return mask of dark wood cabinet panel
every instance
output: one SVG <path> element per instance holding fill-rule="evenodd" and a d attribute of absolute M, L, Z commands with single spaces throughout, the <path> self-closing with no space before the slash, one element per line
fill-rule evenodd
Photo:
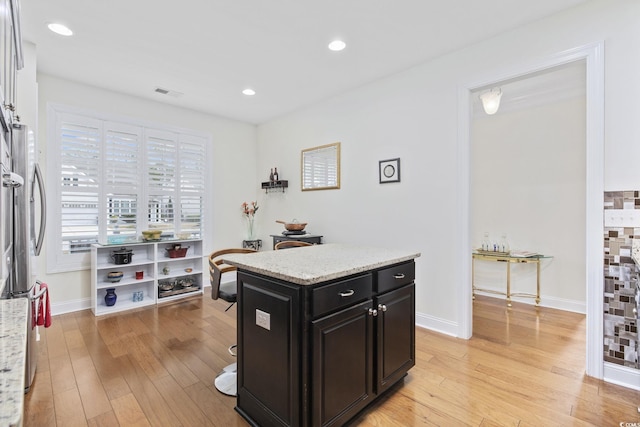
<path fill-rule="evenodd" d="M 341 425 L 351 418 L 367 405 L 372 398 L 373 388 L 372 380 L 373 346 L 373 318 L 369 311 L 372 305 L 372 299 L 312 322 L 312 375 L 312 426 L 317 427 L 323 426 Z"/>
<path fill-rule="evenodd" d="M 277 425 L 300 425 L 300 402 L 296 397 L 300 395 L 300 384 L 301 343 L 298 339 L 301 335 L 299 317 L 299 288 L 278 284 L 266 279 L 238 273 L 238 296 L 241 303 L 238 307 L 238 331 L 243 331 L 238 336 L 238 364 L 243 368 L 238 370 L 237 398 L 238 408 L 251 408 L 251 415 L 260 426 Z M 268 329 L 258 324 L 260 316 L 268 315 Z"/>
<path fill-rule="evenodd" d="M 404 376 L 409 369 L 415 365 L 415 285 L 411 284 L 402 288 L 392 291 L 377 297 L 377 357 L 377 377 L 376 392 L 381 393 Z"/>

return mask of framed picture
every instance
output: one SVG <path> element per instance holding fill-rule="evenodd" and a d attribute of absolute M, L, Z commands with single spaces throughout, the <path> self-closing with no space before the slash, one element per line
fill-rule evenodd
<path fill-rule="evenodd" d="M 383 183 L 400 182 L 400 158 L 384 160 L 379 161 L 379 183 Z"/>

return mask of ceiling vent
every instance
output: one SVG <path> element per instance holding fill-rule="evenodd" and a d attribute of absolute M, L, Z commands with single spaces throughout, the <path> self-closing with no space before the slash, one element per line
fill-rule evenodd
<path fill-rule="evenodd" d="M 178 98 L 184 95 L 182 92 L 175 91 L 162 88 L 158 87 L 156 87 L 154 91 L 154 92 L 165 95 L 171 96 L 177 98 Z"/>

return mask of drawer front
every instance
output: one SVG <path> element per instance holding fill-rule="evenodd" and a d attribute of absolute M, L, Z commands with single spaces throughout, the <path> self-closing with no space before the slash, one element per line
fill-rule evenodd
<path fill-rule="evenodd" d="M 373 284 L 372 275 L 371 273 L 317 288 L 312 291 L 312 317 L 317 317 L 328 312 L 363 301 L 372 297 L 373 289 Z"/>
<path fill-rule="evenodd" d="M 415 261 L 411 261 L 406 263 L 400 264 L 377 271 L 376 290 L 377 294 L 384 292 L 412 283 L 415 279 Z"/>

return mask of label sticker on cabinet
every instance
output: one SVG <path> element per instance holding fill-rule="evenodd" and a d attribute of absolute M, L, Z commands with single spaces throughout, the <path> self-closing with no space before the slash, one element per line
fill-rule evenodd
<path fill-rule="evenodd" d="M 267 330 L 270 330 L 270 313 L 267 313 L 258 309 L 256 309 L 256 325 L 261 327 Z"/>

